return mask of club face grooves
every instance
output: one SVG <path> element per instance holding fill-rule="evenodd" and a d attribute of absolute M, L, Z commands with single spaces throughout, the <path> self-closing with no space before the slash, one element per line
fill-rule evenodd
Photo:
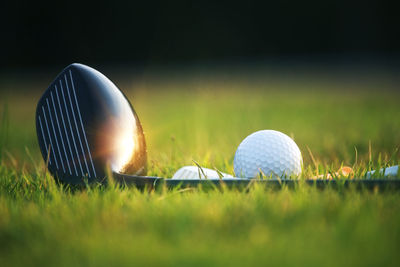
<path fill-rule="evenodd" d="M 71 176 L 92 178 L 96 176 L 96 171 L 91 158 L 91 152 L 86 138 L 85 129 L 81 117 L 78 100 L 74 91 L 74 83 L 73 74 L 71 68 L 67 68 L 58 76 L 39 101 L 36 113 L 36 119 L 38 139 L 43 155 L 47 155 L 46 148 L 50 144 L 50 153 L 48 167 L 52 174 L 61 177 Z M 88 167 L 88 160 L 91 165 L 92 169 Z M 79 169 L 78 174 L 77 164 Z"/>

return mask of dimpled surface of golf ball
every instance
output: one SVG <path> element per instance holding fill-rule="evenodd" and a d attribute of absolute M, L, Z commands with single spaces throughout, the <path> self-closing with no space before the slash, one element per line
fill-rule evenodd
<path fill-rule="evenodd" d="M 286 135 L 278 131 L 272 130 L 262 130 L 251 134 L 244 139 L 240 144 L 235 154 L 234 161 L 234 170 L 237 177 L 248 178 L 253 178 L 259 176 L 261 171 L 265 176 L 274 178 L 279 177 L 295 177 L 301 175 L 302 165 L 302 156 L 300 150 L 294 141 Z"/>

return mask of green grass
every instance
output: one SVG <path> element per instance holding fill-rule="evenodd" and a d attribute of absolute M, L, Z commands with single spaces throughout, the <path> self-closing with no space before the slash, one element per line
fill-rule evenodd
<path fill-rule="evenodd" d="M 74 190 L 56 185 L 46 171 L 37 146 L 34 122 L 35 105 L 45 85 L 34 91 L 14 91 L 5 85 L 0 93 L 1 115 L 0 145 L 1 149 L 0 180 L 0 262 L 2 266 L 17 265 L 65 266 L 156 265 L 185 266 L 223 265 L 328 266 L 398 266 L 400 258 L 400 194 L 396 192 L 340 191 L 329 190 L 321 191 L 305 186 L 292 190 L 271 191 L 256 186 L 248 192 L 228 191 L 177 190 L 154 192 L 140 192 L 132 188 L 90 186 L 83 190 Z M 293 137 L 303 153 L 304 166 L 303 177 L 338 169 L 342 165 L 352 165 L 360 177 L 370 169 L 399 163 L 400 132 L 398 99 L 400 95 L 393 82 L 370 79 L 365 82 L 357 80 L 308 79 L 304 78 L 286 79 L 231 77 L 198 77 L 194 75 L 180 81 L 172 78 L 135 80 L 127 81 L 121 86 L 138 113 L 145 130 L 149 157 L 149 175 L 169 177 L 181 166 L 198 162 L 203 166 L 232 173 L 234 152 L 241 140 L 256 130 L 273 129 L 281 131 Z"/>

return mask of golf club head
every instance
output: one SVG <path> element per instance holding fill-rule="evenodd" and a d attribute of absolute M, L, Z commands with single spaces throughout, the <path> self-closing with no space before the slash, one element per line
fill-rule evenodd
<path fill-rule="evenodd" d="M 139 119 L 127 98 L 109 79 L 96 70 L 87 66 L 75 63 L 68 66 L 60 73 L 44 93 L 38 103 L 36 111 L 36 126 L 39 146 L 43 157 L 51 174 L 59 181 L 70 184 L 83 184 L 86 178 L 88 182 L 103 182 L 109 171 L 121 174 L 146 175 L 147 156 L 145 139 Z"/>

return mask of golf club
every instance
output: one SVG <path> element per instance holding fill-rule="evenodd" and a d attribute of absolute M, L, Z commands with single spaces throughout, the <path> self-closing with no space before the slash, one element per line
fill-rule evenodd
<path fill-rule="evenodd" d="M 142 127 L 138 117 L 125 95 L 105 76 L 96 70 L 87 66 L 75 63 L 68 66 L 57 76 L 39 100 L 36 111 L 36 126 L 39 146 L 48 169 L 54 178 L 61 183 L 76 185 L 95 182 L 106 183 L 110 174 L 117 183 L 131 185 L 141 188 L 147 187 L 152 188 L 162 185 L 169 187 L 181 186 L 186 187 L 195 187 L 201 185 L 237 187 L 245 187 L 252 183 L 259 183 L 271 187 L 294 186 L 300 181 L 285 179 L 277 179 L 267 180 L 242 178 L 206 179 L 175 179 L 168 179 L 146 176 L 147 153 L 145 139 Z M 319 187 L 342 184 L 346 185 L 353 184 L 359 187 L 373 188 L 377 186 L 381 188 L 385 187 L 400 189 L 400 179 L 378 179 L 364 180 L 356 179 L 340 181 L 332 180 L 304 180 L 308 184 L 313 184 Z"/>

